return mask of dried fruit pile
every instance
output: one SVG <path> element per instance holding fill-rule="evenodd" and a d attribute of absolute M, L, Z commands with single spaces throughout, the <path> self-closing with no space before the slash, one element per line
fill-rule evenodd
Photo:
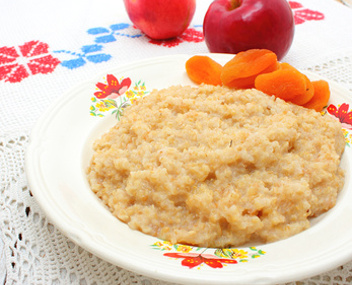
<path fill-rule="evenodd" d="M 186 70 L 188 75 L 191 80 L 198 84 L 222 85 L 230 88 L 239 89 L 255 88 L 269 95 L 273 95 L 286 101 L 309 108 L 320 111 L 326 106 L 330 97 L 329 83 L 324 80 L 311 81 L 308 77 L 288 63 L 284 63 L 278 62 L 276 54 L 266 49 L 251 49 L 237 54 L 223 66 L 209 57 L 197 55 L 190 58 L 186 63 Z"/>

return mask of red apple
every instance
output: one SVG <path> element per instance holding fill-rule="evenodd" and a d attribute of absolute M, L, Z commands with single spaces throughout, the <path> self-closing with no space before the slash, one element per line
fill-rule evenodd
<path fill-rule="evenodd" d="M 209 7 L 204 19 L 203 27 L 205 40 L 209 50 L 216 53 L 236 53 L 250 49 L 268 49 L 276 53 L 279 60 L 286 55 L 292 43 L 294 35 L 294 19 L 292 11 L 287 0 L 215 0 Z"/>
<path fill-rule="evenodd" d="M 125 7 L 130 19 L 135 26 L 151 38 L 156 40 L 167 39 L 177 37 L 183 33 L 189 25 L 194 15 L 196 7 L 196 0 L 124 0 Z"/>

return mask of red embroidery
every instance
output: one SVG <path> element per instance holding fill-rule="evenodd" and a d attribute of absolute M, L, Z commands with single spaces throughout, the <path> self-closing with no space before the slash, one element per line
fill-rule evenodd
<path fill-rule="evenodd" d="M 36 56 L 39 55 L 43 54 L 48 53 L 48 44 L 39 42 L 40 41 L 32 41 L 28 42 L 23 45 L 19 46 L 21 52 L 23 56 L 28 57 Z"/>
<path fill-rule="evenodd" d="M 301 9 L 304 8 L 303 5 L 297 2 L 293 1 L 289 1 L 290 6 L 293 11 L 294 15 L 295 24 L 298 25 L 303 23 L 306 21 L 310 21 L 315 20 L 315 21 L 319 20 L 323 20 L 325 18 L 323 13 L 322 13 L 318 11 L 314 11 L 309 9 Z"/>
<path fill-rule="evenodd" d="M 18 55 L 15 48 L 13 47 L 1 47 L 0 50 L 0 64 L 10 63 L 11 62 L 15 61 L 15 59 Z"/>
<path fill-rule="evenodd" d="M 168 47 L 170 48 L 178 45 L 183 42 L 192 42 L 196 43 L 201 42 L 205 39 L 203 33 L 192 28 L 189 28 L 180 36 L 174 39 L 166 40 L 152 40 L 151 38 L 150 43 L 162 46 Z"/>
<path fill-rule="evenodd" d="M 321 14 L 323 13 L 317 11 L 313 11 L 309 9 L 304 9 L 296 11 L 295 12 L 295 16 L 296 18 L 310 21 L 313 20 L 323 20 L 324 18 L 324 14 Z"/>
<path fill-rule="evenodd" d="M 29 76 L 29 74 L 26 69 L 23 65 L 13 64 L 10 65 L 0 66 L 0 80 L 4 80 L 12 83 L 16 82 L 20 82 L 23 79 Z"/>
<path fill-rule="evenodd" d="M 293 9 L 301 8 L 304 6 L 302 4 L 297 2 L 291 1 L 289 1 L 289 4 L 292 10 Z"/>
<path fill-rule="evenodd" d="M 305 22 L 305 20 L 297 16 L 294 17 L 295 25 L 297 25 L 301 24 Z"/>
<path fill-rule="evenodd" d="M 12 83 L 19 82 L 31 75 L 34 75 L 39 73 L 44 74 L 52 72 L 60 62 L 59 60 L 48 53 L 48 44 L 38 41 L 31 41 L 17 47 L 0 47 L 0 80 L 4 80 Z"/>

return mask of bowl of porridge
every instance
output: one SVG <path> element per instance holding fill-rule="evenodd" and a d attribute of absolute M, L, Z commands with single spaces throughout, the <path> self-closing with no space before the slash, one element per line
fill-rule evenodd
<path fill-rule="evenodd" d="M 352 126 L 341 117 L 349 113 L 349 92 L 334 82 L 330 82 L 332 95 L 328 106 L 320 113 L 287 103 L 252 89 L 237 91 L 207 85 L 195 86 L 185 74 L 184 65 L 189 56 L 178 55 L 151 59 L 118 67 L 79 85 L 64 96 L 39 120 L 32 133 L 26 159 L 26 168 L 31 189 L 38 203 L 53 224 L 73 242 L 107 262 L 148 277 L 183 284 L 267 284 L 297 281 L 334 268 L 348 261 L 351 255 L 352 228 L 348 226 L 352 199 L 350 176 L 351 151 L 349 146 Z M 210 55 L 220 62 L 226 62 L 231 55 Z M 111 80 L 118 81 L 118 88 L 112 89 Z M 319 79 L 317 75 L 305 72 L 310 78 Z"/>

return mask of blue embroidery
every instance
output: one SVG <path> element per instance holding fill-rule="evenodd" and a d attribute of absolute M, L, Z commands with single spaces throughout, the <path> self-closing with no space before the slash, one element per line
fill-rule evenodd
<path fill-rule="evenodd" d="M 114 31 L 125 29 L 130 27 L 130 24 L 124 23 L 120 23 L 118 24 L 114 24 L 110 26 L 110 29 Z"/>
<path fill-rule="evenodd" d="M 111 55 L 107 54 L 98 54 L 96 55 L 92 55 L 86 56 L 87 60 L 94 63 L 98 63 L 107 61 L 111 59 L 112 57 Z"/>
<path fill-rule="evenodd" d="M 95 42 L 98 43 L 108 43 L 116 41 L 115 37 L 112 35 L 108 35 L 104 36 L 96 37 Z"/>
<path fill-rule="evenodd" d="M 98 27 L 96 28 L 92 28 L 87 31 L 88 34 L 95 35 L 103 33 L 108 33 L 109 31 L 109 30 L 105 28 Z"/>
<path fill-rule="evenodd" d="M 86 53 L 90 53 L 100 51 L 103 49 L 103 46 L 99 45 L 86 45 L 88 46 L 84 46 L 81 48 L 82 52 Z"/>
<path fill-rule="evenodd" d="M 62 54 L 62 53 L 70 55 L 74 58 L 73 59 L 65 60 L 61 60 L 61 65 L 67 68 L 71 69 L 75 69 L 77 68 L 85 65 L 87 61 L 94 63 L 98 63 L 105 62 L 111 59 L 112 57 L 111 55 L 103 53 L 95 53 L 102 51 L 103 47 L 102 45 L 92 44 L 94 45 L 88 45 L 81 47 L 81 52 L 78 52 L 80 53 L 70 51 L 62 50 L 54 51 L 54 53 Z"/>
<path fill-rule="evenodd" d="M 141 32 L 135 29 L 131 30 L 131 25 L 126 23 L 120 23 L 118 24 L 114 24 L 112 25 L 108 28 L 99 27 L 90 29 L 86 32 L 89 34 L 97 36 L 95 39 L 96 44 L 97 43 L 109 43 L 117 41 L 116 36 L 121 36 L 133 38 L 141 37 L 143 33 L 139 33 Z"/>
<path fill-rule="evenodd" d="M 94 36 L 94 40 L 95 44 L 87 45 L 82 46 L 79 52 L 73 51 L 64 50 L 60 50 L 54 51 L 54 53 L 66 55 L 64 59 L 59 58 L 63 67 L 70 69 L 75 69 L 84 66 L 88 61 L 95 64 L 109 61 L 112 57 L 112 55 L 103 52 L 104 44 L 106 44 L 117 41 L 119 37 L 123 37 L 134 38 L 142 37 L 143 35 L 139 30 L 134 28 L 131 24 L 125 23 L 119 23 L 115 24 L 111 24 L 108 28 L 104 27 L 96 27 L 88 29 L 87 32 L 90 35 Z M 195 28 L 201 28 L 203 25 L 194 25 Z M 66 59 L 68 55 L 71 59 Z"/>
<path fill-rule="evenodd" d="M 104 47 L 102 44 L 112 43 L 116 41 L 118 36 L 133 38 L 140 37 L 143 35 L 139 30 L 133 29 L 131 25 L 126 23 L 119 23 L 108 26 L 109 28 L 102 27 L 98 27 L 87 29 L 87 34 L 95 36 L 94 41 L 96 44 L 82 46 L 79 52 L 64 50 L 53 51 L 54 53 L 68 55 L 72 57 L 72 59 L 64 60 L 60 60 L 62 66 L 71 69 L 75 69 L 85 65 L 88 62 L 96 63 L 94 64 L 105 62 L 111 59 L 113 57 L 111 55 L 102 52 Z"/>

